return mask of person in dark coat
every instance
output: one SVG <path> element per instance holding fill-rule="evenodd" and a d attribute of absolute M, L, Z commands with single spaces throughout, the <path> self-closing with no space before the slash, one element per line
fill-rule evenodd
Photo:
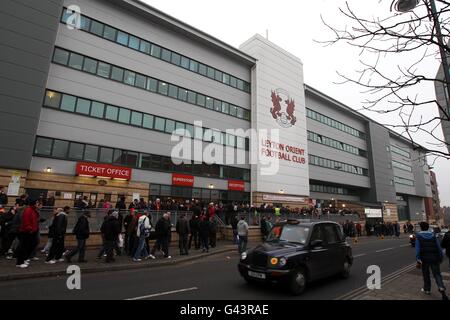
<path fill-rule="evenodd" d="M 70 211 L 70 207 L 66 206 L 63 210 L 59 209 L 55 217 L 52 222 L 52 224 L 49 229 L 49 233 L 52 233 L 52 237 L 53 239 L 51 247 L 45 263 L 52 264 L 56 263 L 56 261 L 63 261 L 62 256 L 64 249 L 64 240 L 66 232 L 67 226 L 67 215 Z"/>
<path fill-rule="evenodd" d="M 214 216 L 210 216 L 209 219 L 210 226 L 209 237 L 209 244 L 211 248 L 216 248 L 217 236 L 218 227 L 216 218 Z"/>
<path fill-rule="evenodd" d="M 8 198 L 5 192 L 4 193 L 4 188 L 2 187 L 0 187 L 0 205 L 3 205 L 1 206 L 6 207 L 8 203 Z"/>
<path fill-rule="evenodd" d="M 179 243 L 180 255 L 188 255 L 188 237 L 190 233 L 190 228 L 189 223 L 186 218 L 186 215 L 183 213 L 177 221 L 176 226 L 176 232 L 178 233 L 179 239 Z"/>
<path fill-rule="evenodd" d="M 14 217 L 19 207 L 18 203 L 13 206 L 7 212 L 0 215 L 0 238 L 1 242 L 0 255 L 1 256 L 5 255 L 8 251 L 15 237 L 13 237 L 11 231 L 13 224 Z"/>
<path fill-rule="evenodd" d="M 85 255 L 86 241 L 89 237 L 90 233 L 89 222 L 88 218 L 90 217 L 89 211 L 84 211 L 82 215 L 78 219 L 76 224 L 73 230 L 73 234 L 76 236 L 77 242 L 77 247 L 66 255 L 67 262 L 71 262 L 72 257 L 78 254 L 78 262 L 83 263 L 87 262 L 85 259 Z"/>
<path fill-rule="evenodd" d="M 106 258 L 105 263 L 115 262 L 114 255 L 114 248 L 118 240 L 118 237 L 120 233 L 120 225 L 118 219 L 119 215 L 118 211 L 111 212 L 111 214 L 103 223 L 101 227 L 101 233 L 103 234 L 106 254 Z"/>
<path fill-rule="evenodd" d="M 450 231 L 447 231 L 444 236 L 441 243 L 441 247 L 446 250 L 446 254 L 449 260 L 449 273 L 450 271 Z"/>
<path fill-rule="evenodd" d="M 425 294 L 429 295 L 431 291 L 431 284 L 430 269 L 431 269 L 439 291 L 445 300 L 446 296 L 445 292 L 446 290 L 442 277 L 440 269 L 440 263 L 442 263 L 443 253 L 439 242 L 433 232 L 429 231 L 429 224 L 426 222 L 421 222 L 420 227 L 421 231 L 416 234 L 416 242 L 415 244 L 417 265 L 421 267 L 423 276 L 424 284 L 422 290 Z"/>
<path fill-rule="evenodd" d="M 233 238 L 234 244 L 236 244 L 238 243 L 238 239 L 237 226 L 238 222 L 237 215 L 234 215 L 231 220 L 232 231 L 233 233 Z"/>
<path fill-rule="evenodd" d="M 151 254 L 155 256 L 156 249 L 160 249 L 164 252 L 164 257 L 170 259 L 171 257 L 169 254 L 169 239 L 171 235 L 170 213 L 165 213 L 162 218 L 158 220 L 155 227 L 155 231 L 156 241 L 152 249 Z"/>
<path fill-rule="evenodd" d="M 208 218 L 205 214 L 200 217 L 199 227 L 199 231 L 201 247 L 203 252 L 209 252 L 209 242 L 208 240 L 210 232 L 210 223 Z"/>
<path fill-rule="evenodd" d="M 188 246 L 189 250 L 191 249 L 192 241 L 193 239 L 194 241 L 194 246 L 197 251 L 200 247 L 199 240 L 199 217 L 200 216 L 193 214 L 189 222 L 190 230 L 190 236 Z"/>

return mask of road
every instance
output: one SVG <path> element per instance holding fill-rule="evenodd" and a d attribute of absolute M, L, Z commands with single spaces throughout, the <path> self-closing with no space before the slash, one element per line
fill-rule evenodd
<path fill-rule="evenodd" d="M 238 253 L 232 252 L 209 257 L 202 260 L 171 266 L 136 270 L 99 273 L 82 275 L 81 284 L 81 290 L 68 290 L 66 286 L 67 277 L 40 278 L 27 280 L 7 281 L 0 284 L 0 299 L 138 299 L 205 300 L 246 300 L 335 299 L 353 290 L 365 285 L 368 277 L 367 267 L 371 265 L 379 265 L 383 277 L 415 262 L 414 249 L 409 246 L 407 238 L 403 237 L 399 239 L 386 239 L 366 238 L 361 240 L 356 244 L 352 244 L 354 260 L 350 278 L 344 280 L 337 277 L 328 278 L 309 285 L 307 291 L 301 296 L 292 296 L 277 286 L 259 286 L 249 285 L 239 276 L 236 265 L 239 258 Z"/>

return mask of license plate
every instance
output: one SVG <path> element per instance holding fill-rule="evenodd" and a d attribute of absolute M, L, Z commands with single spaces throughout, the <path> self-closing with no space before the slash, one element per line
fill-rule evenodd
<path fill-rule="evenodd" d="M 248 275 L 255 278 L 262 279 L 266 279 L 266 275 L 264 273 L 260 273 L 256 272 L 248 271 Z"/>

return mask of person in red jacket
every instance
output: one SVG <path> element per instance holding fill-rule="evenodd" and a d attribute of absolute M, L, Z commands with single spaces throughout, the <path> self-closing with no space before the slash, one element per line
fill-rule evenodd
<path fill-rule="evenodd" d="M 23 211 L 21 223 L 19 229 L 19 244 L 17 256 L 17 261 L 16 266 L 20 268 L 27 268 L 29 264 L 28 258 L 36 245 L 37 234 L 39 231 L 39 215 L 38 210 L 42 207 L 42 203 L 38 200 L 30 201 L 29 206 Z"/>

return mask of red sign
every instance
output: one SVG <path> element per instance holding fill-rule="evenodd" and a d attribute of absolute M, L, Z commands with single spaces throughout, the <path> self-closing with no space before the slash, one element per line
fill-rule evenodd
<path fill-rule="evenodd" d="M 124 167 L 119 167 L 110 165 L 93 163 L 78 162 L 76 166 L 76 174 L 79 175 L 98 177 L 111 178 L 122 179 L 127 180 L 131 180 L 132 169 Z"/>
<path fill-rule="evenodd" d="M 228 180 L 228 190 L 241 191 L 245 191 L 245 182 L 241 181 L 233 180 Z"/>
<path fill-rule="evenodd" d="M 194 176 L 181 174 L 172 174 L 172 185 L 180 186 L 184 186 L 193 187 L 194 183 Z"/>

